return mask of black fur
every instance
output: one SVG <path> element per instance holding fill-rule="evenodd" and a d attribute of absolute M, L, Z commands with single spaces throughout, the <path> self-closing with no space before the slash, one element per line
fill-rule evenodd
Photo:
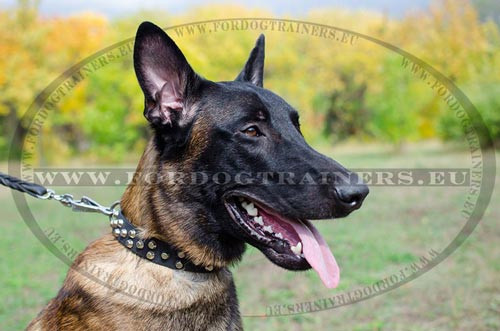
<path fill-rule="evenodd" d="M 230 261 L 238 260 L 244 250 L 244 242 L 253 243 L 251 238 L 242 237 L 241 230 L 229 216 L 224 203 L 225 199 L 232 194 L 252 197 L 284 216 L 296 219 L 320 219 L 345 216 L 355 209 L 359 208 L 368 191 L 365 184 L 354 185 L 358 177 L 333 160 L 317 152 L 306 143 L 300 131 L 298 112 L 279 96 L 263 88 L 265 36 L 259 37 L 243 69 L 234 81 L 214 82 L 206 80 L 194 72 L 174 42 L 160 29 L 149 23 L 143 23 L 138 29 L 134 58 L 139 82 L 145 94 L 145 115 L 155 130 L 156 146 L 164 161 L 188 159 L 186 147 L 191 138 L 191 131 L 198 121 L 208 124 L 209 129 L 206 133 L 208 144 L 193 161 L 190 171 L 203 172 L 210 175 L 220 172 L 228 173 L 232 179 L 239 173 L 291 173 L 297 180 L 306 176 L 321 185 L 282 185 L 280 176 L 273 176 L 265 186 L 261 183 L 244 185 L 231 181 L 222 185 L 211 181 L 203 185 L 182 185 L 183 202 L 209 221 L 201 227 L 193 225 L 190 233 L 200 244 L 218 251 Z M 178 91 L 167 96 L 177 94 L 183 110 L 164 109 L 165 115 L 171 119 L 164 123 L 149 115 L 164 97 L 153 93 L 149 77 L 163 77 L 162 82 L 169 86 L 169 79 L 180 82 Z M 255 126 L 262 134 L 258 137 L 248 137 L 243 131 L 250 126 Z M 328 183 L 324 181 L 324 174 L 328 174 Z M 158 40 L 164 43 L 158 46 Z M 349 183 L 344 178 L 351 178 Z"/>

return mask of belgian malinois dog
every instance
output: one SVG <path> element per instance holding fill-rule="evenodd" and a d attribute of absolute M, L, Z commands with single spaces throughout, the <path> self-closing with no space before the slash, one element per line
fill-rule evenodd
<path fill-rule="evenodd" d="M 338 266 L 325 241 L 309 220 L 343 217 L 360 207 L 368 192 L 367 186 L 359 182 L 356 176 L 335 161 L 317 152 L 307 144 L 301 133 L 298 112 L 279 96 L 263 87 L 264 59 L 264 35 L 259 37 L 243 69 L 234 81 L 214 82 L 203 78 L 194 72 L 181 51 L 162 29 L 149 22 L 143 22 L 138 29 L 134 49 L 134 65 L 138 80 L 145 96 L 144 115 L 149 122 L 153 133 L 135 173 L 133 182 L 128 186 L 121 200 L 121 212 L 135 230 L 120 229 L 118 221 L 112 219 L 113 232 L 92 243 L 76 258 L 58 294 L 27 327 L 32 330 L 241 330 L 242 326 L 234 283 L 228 267 L 241 259 L 247 243 L 256 247 L 274 264 L 290 270 L 315 269 L 326 287 L 335 287 L 340 279 Z M 152 250 L 142 257 L 138 251 L 156 247 L 151 238 L 170 246 L 177 255 Z M 172 174 L 204 174 L 211 180 L 172 180 Z M 184 257 L 170 266 L 160 265 L 159 258 L 166 260 Z M 186 262 L 199 269 L 183 269 Z M 223 174 L 222 178 L 214 180 L 212 174 Z"/>

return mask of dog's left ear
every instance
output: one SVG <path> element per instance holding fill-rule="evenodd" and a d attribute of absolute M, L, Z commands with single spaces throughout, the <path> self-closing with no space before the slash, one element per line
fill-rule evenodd
<path fill-rule="evenodd" d="M 264 60 L 265 56 L 265 37 L 262 33 L 257 40 L 255 46 L 251 52 L 249 58 L 246 63 L 245 66 L 235 80 L 245 82 L 250 82 L 256 86 L 263 87 Z"/>

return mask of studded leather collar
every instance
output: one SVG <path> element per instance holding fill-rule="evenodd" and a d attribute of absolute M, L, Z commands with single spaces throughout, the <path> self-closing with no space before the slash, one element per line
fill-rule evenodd
<path fill-rule="evenodd" d="M 112 232 L 116 239 L 129 250 L 135 254 L 156 264 L 177 270 L 181 270 L 200 273 L 208 273 L 214 270 L 213 266 L 209 266 L 205 267 L 197 265 L 188 260 L 184 253 L 176 249 L 171 245 L 163 241 L 153 238 L 143 239 L 139 238 L 139 230 L 127 220 L 120 210 L 117 216 L 111 217 L 110 224 L 113 229 Z"/>

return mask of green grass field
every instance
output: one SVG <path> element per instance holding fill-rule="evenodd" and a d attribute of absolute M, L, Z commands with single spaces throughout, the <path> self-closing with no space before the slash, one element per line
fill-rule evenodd
<path fill-rule="evenodd" d="M 243 260 L 234 270 L 245 329 L 254 330 L 500 330 L 500 249 L 499 245 L 500 193 L 497 189 L 493 194 L 492 201 L 482 221 L 465 243 L 446 260 L 424 275 L 398 289 L 369 300 L 338 308 L 314 313 L 277 317 L 250 317 L 244 315 L 264 315 L 268 306 L 285 305 L 331 297 L 343 292 L 361 288 L 398 272 L 428 253 L 432 249 L 439 252 L 452 240 L 465 223 L 458 213 L 465 200 L 467 187 L 373 187 L 362 209 L 354 213 L 347 219 L 317 222 L 320 231 L 329 243 L 342 270 L 340 287 L 334 290 L 327 290 L 314 272 L 287 272 L 271 264 L 258 251 L 249 248 Z M 3 235 L 0 241 L 1 262 L 0 277 L 2 299 L 0 305 L 0 330 L 22 330 L 60 287 L 68 267 L 51 253 L 31 232 L 15 207 L 11 193 L 5 189 L 0 189 L 1 223 Z M 386 167 L 470 167 L 470 156 L 464 151 L 432 144 L 422 145 L 412 146 L 397 154 L 381 148 L 357 147 L 348 146 L 331 150 L 322 150 L 350 168 Z M 81 250 L 90 242 L 108 230 L 106 218 L 93 214 L 76 214 L 54 202 L 47 202 L 28 198 L 29 205 L 42 229 L 54 228 L 74 249 Z M 106 205 L 119 198 L 124 188 L 54 187 L 59 192 L 71 192 L 77 197 L 88 195 Z"/>

